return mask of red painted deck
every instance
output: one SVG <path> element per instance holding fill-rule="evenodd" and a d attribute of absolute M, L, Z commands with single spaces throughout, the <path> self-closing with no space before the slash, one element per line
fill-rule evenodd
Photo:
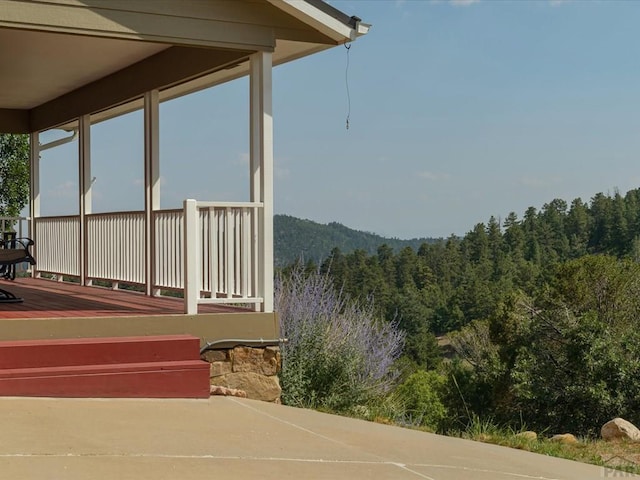
<path fill-rule="evenodd" d="M 21 318 L 93 317 L 170 315 L 183 313 L 183 300 L 178 298 L 150 297 L 134 292 L 96 287 L 84 287 L 79 285 L 32 278 L 18 278 L 14 281 L 0 280 L 0 288 L 7 290 L 24 299 L 23 303 L 0 303 L 0 319 Z M 235 306 L 218 305 L 200 305 L 199 313 L 250 312 L 254 310 Z"/>

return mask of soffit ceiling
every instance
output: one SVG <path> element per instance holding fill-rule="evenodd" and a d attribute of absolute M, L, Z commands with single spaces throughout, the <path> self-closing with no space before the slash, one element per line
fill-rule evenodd
<path fill-rule="evenodd" d="M 30 109 L 56 98 L 82 85 L 90 83 L 168 48 L 169 45 L 144 42 L 22 30 L 0 29 L 0 63 L 3 67 L 0 77 L 0 108 L 15 109 Z"/>

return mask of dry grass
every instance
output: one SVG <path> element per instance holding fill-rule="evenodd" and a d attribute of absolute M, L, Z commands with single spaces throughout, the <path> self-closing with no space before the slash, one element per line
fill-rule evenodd
<path fill-rule="evenodd" d="M 524 450 L 546 455 L 553 456 L 596 465 L 631 473 L 640 474 L 640 443 L 625 441 L 608 442 L 603 440 L 581 439 L 576 443 L 564 443 L 554 442 L 547 438 L 540 438 L 533 440 L 518 437 L 515 432 L 507 432 L 495 430 L 491 432 L 480 432 L 466 433 L 465 437 L 475 440 Z"/>
<path fill-rule="evenodd" d="M 640 475 L 640 442 L 622 441 L 607 441 L 590 438 L 578 438 L 577 443 L 562 443 L 550 440 L 551 435 L 546 432 L 535 439 L 530 439 L 517 435 L 526 429 L 516 430 L 499 426 L 490 418 L 481 418 L 475 415 L 462 431 L 448 433 L 452 435 L 468 439 L 565 459 L 601 466 L 607 469 L 616 470 Z M 399 423 L 393 419 L 402 406 L 395 397 L 391 396 L 374 408 L 366 408 L 365 411 L 351 412 L 354 417 L 385 424 L 402 426 L 423 431 L 433 431 L 429 429 L 405 423 Z M 619 474 L 612 472 L 609 476 L 624 476 L 624 473 Z"/>

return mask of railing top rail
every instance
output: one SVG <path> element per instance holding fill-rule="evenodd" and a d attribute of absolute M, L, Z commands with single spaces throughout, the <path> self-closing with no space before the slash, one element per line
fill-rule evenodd
<path fill-rule="evenodd" d="M 18 216 L 14 217 L 10 216 L 0 216 L 0 221 L 7 221 L 26 220 L 30 220 L 30 217 L 26 217 Z"/>
<path fill-rule="evenodd" d="M 71 214 L 69 215 L 58 215 L 44 216 L 40 216 L 35 218 L 36 221 L 44 220 L 65 219 L 77 219 L 79 218 L 79 214 Z"/>
<path fill-rule="evenodd" d="M 177 208 L 173 209 L 167 209 L 155 210 L 151 213 L 156 214 L 177 213 L 181 213 L 183 212 L 183 208 Z"/>
<path fill-rule="evenodd" d="M 196 201 L 197 208 L 207 209 L 205 208 L 262 208 L 264 204 L 261 202 L 226 202 Z M 141 210 L 137 210 L 135 211 L 127 211 L 105 212 L 87 214 L 87 217 L 94 217 L 124 215 L 140 215 L 145 213 Z M 42 220 L 65 219 L 78 218 L 79 214 L 73 214 L 69 215 L 56 215 L 36 217 L 36 220 Z M 153 211 L 153 214 L 172 213 L 182 212 L 184 210 L 179 208 L 177 209 L 165 209 Z M 0 221 L 7 220 L 13 221 L 18 220 L 30 220 L 30 217 L 0 217 Z"/>
<path fill-rule="evenodd" d="M 143 210 L 139 210 L 137 211 L 123 211 L 105 212 L 86 214 L 86 217 L 92 217 L 109 216 L 132 215 L 144 215 L 145 212 Z"/>
<path fill-rule="evenodd" d="M 264 204 L 261 202 L 215 202 L 201 201 L 197 201 L 196 204 L 197 208 L 258 208 L 263 207 Z"/>

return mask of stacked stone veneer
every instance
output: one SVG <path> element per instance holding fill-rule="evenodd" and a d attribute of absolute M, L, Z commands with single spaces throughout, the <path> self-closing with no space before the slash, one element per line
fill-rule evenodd
<path fill-rule="evenodd" d="M 234 348 L 224 349 L 208 350 L 202 354 L 202 359 L 210 363 L 210 385 L 245 391 L 247 398 L 279 403 L 281 392 L 278 376 L 281 364 L 281 357 L 278 347 L 255 347 L 238 346 Z"/>

